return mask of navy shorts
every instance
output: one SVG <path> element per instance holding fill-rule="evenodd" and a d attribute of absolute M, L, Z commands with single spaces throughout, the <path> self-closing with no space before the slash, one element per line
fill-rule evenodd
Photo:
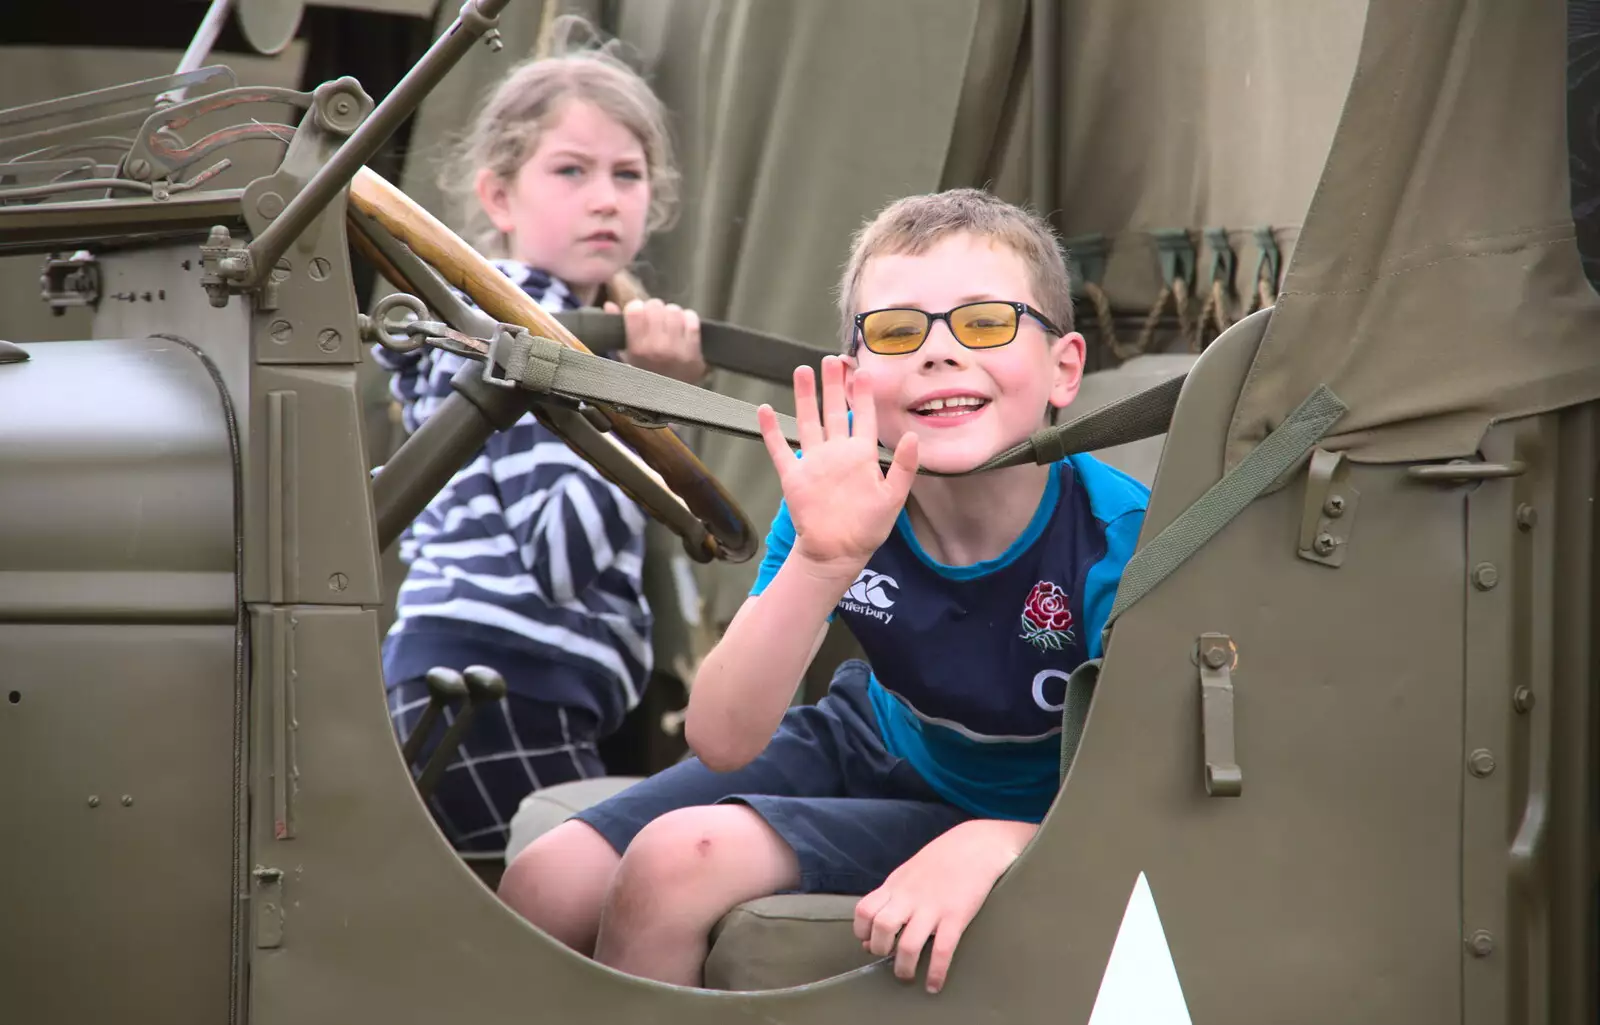
<path fill-rule="evenodd" d="M 591 711 L 535 700 L 514 692 L 495 703 L 481 706 L 427 803 L 437 823 L 456 850 L 467 852 L 502 852 L 508 843 L 510 822 L 522 799 L 534 790 L 570 781 L 607 774 L 597 748 L 598 721 Z M 409 736 L 429 701 L 425 681 L 412 678 L 389 689 L 389 712 L 401 743 Z M 455 716 L 448 707 L 436 722 L 411 770 L 417 778 Z"/>
<path fill-rule="evenodd" d="M 840 665 L 825 696 L 817 704 L 790 708 L 765 751 L 742 769 L 717 774 L 692 757 L 572 816 L 595 829 L 621 854 L 645 824 L 666 813 L 685 807 L 740 802 L 756 811 L 797 854 L 801 885 L 794 892 L 863 895 L 879 887 L 890 873 L 942 833 L 974 816 L 944 801 L 906 761 L 893 756 L 884 748 L 867 692 L 871 672 L 865 663 L 853 660 Z"/>

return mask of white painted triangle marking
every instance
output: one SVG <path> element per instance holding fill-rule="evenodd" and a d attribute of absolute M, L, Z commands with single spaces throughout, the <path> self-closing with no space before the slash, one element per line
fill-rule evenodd
<path fill-rule="evenodd" d="M 1091 1014 L 1088 1025 L 1192 1025 L 1175 966 L 1146 876 L 1142 871 L 1136 881 L 1113 947 Z"/>

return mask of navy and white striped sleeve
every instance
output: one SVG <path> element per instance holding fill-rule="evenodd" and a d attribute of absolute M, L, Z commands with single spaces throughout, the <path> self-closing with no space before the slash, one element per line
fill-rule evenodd
<path fill-rule="evenodd" d="M 556 603 L 570 602 L 585 591 L 605 571 L 622 560 L 639 558 L 628 550 L 632 541 L 645 529 L 644 515 L 637 506 L 556 436 L 540 425 L 521 423 L 490 438 L 488 450 L 507 525 L 518 546 L 522 561 L 547 599 Z"/>

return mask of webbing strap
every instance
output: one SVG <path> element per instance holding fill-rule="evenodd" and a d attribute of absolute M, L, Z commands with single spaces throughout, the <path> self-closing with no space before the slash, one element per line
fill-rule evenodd
<path fill-rule="evenodd" d="M 1137 550 L 1125 566 L 1117 596 L 1102 633 L 1103 651 L 1113 624 L 1121 614 L 1156 587 L 1301 460 L 1347 411 L 1346 405 L 1324 384 L 1309 396 L 1235 468 L 1219 480 L 1148 543 Z M 1068 680 L 1063 709 L 1061 771 L 1063 780 L 1081 740 L 1089 706 L 1098 677 L 1101 659 L 1083 663 Z"/>
<path fill-rule="evenodd" d="M 523 331 L 502 331 L 491 345 L 484 378 L 499 385 L 517 384 L 535 391 L 583 401 L 606 403 L 665 422 L 693 425 L 752 439 L 760 439 L 756 405 L 590 353 L 584 353 Z M 942 473 L 919 468 L 923 475 L 953 477 L 1031 463 L 1048 465 L 1074 454 L 1137 441 L 1166 432 L 1185 377 L 1177 376 L 1146 390 L 1096 409 L 1067 423 L 1039 431 L 1028 440 L 974 468 L 960 473 Z M 799 447 L 795 418 L 778 413 L 779 428 L 791 446 Z M 880 464 L 888 466 L 893 454 L 880 446 Z"/>
<path fill-rule="evenodd" d="M 530 390 L 571 399 L 613 405 L 632 413 L 669 422 L 703 427 L 754 439 L 761 438 L 755 405 L 591 353 L 580 352 L 559 342 L 520 331 L 501 331 L 491 345 L 484 371 L 485 380 L 502 386 L 519 385 Z M 778 413 L 779 428 L 791 445 L 799 445 L 795 418 Z"/>
<path fill-rule="evenodd" d="M 810 365 L 820 382 L 820 360 L 830 352 L 786 338 L 719 321 L 700 320 L 701 352 L 706 363 L 713 367 L 751 376 L 774 384 L 790 386 L 796 367 Z M 626 349 L 626 330 L 623 316 L 588 308 L 553 313 L 553 317 L 580 339 L 592 352 L 603 354 Z"/>

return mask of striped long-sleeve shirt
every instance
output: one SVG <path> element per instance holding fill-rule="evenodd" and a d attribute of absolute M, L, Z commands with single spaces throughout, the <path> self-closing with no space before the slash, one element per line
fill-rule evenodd
<path fill-rule="evenodd" d="M 400 554 L 409 571 L 400 591 L 397 617 L 384 644 L 384 672 L 390 686 L 422 676 L 433 666 L 489 665 L 502 673 L 513 691 L 544 701 L 593 711 L 600 736 L 614 730 L 639 699 L 651 669 L 651 613 L 642 589 L 644 516 L 639 507 L 530 415 L 492 436 L 475 458 L 452 478 L 405 533 Z M 462 357 L 426 347 L 404 355 L 375 347 L 377 362 L 393 372 L 389 390 L 400 401 L 406 431 L 415 431 L 451 393 L 450 378 L 464 364 Z M 573 309 L 579 305 L 567 285 L 543 272 L 509 260 L 495 264 L 548 310 Z"/>

